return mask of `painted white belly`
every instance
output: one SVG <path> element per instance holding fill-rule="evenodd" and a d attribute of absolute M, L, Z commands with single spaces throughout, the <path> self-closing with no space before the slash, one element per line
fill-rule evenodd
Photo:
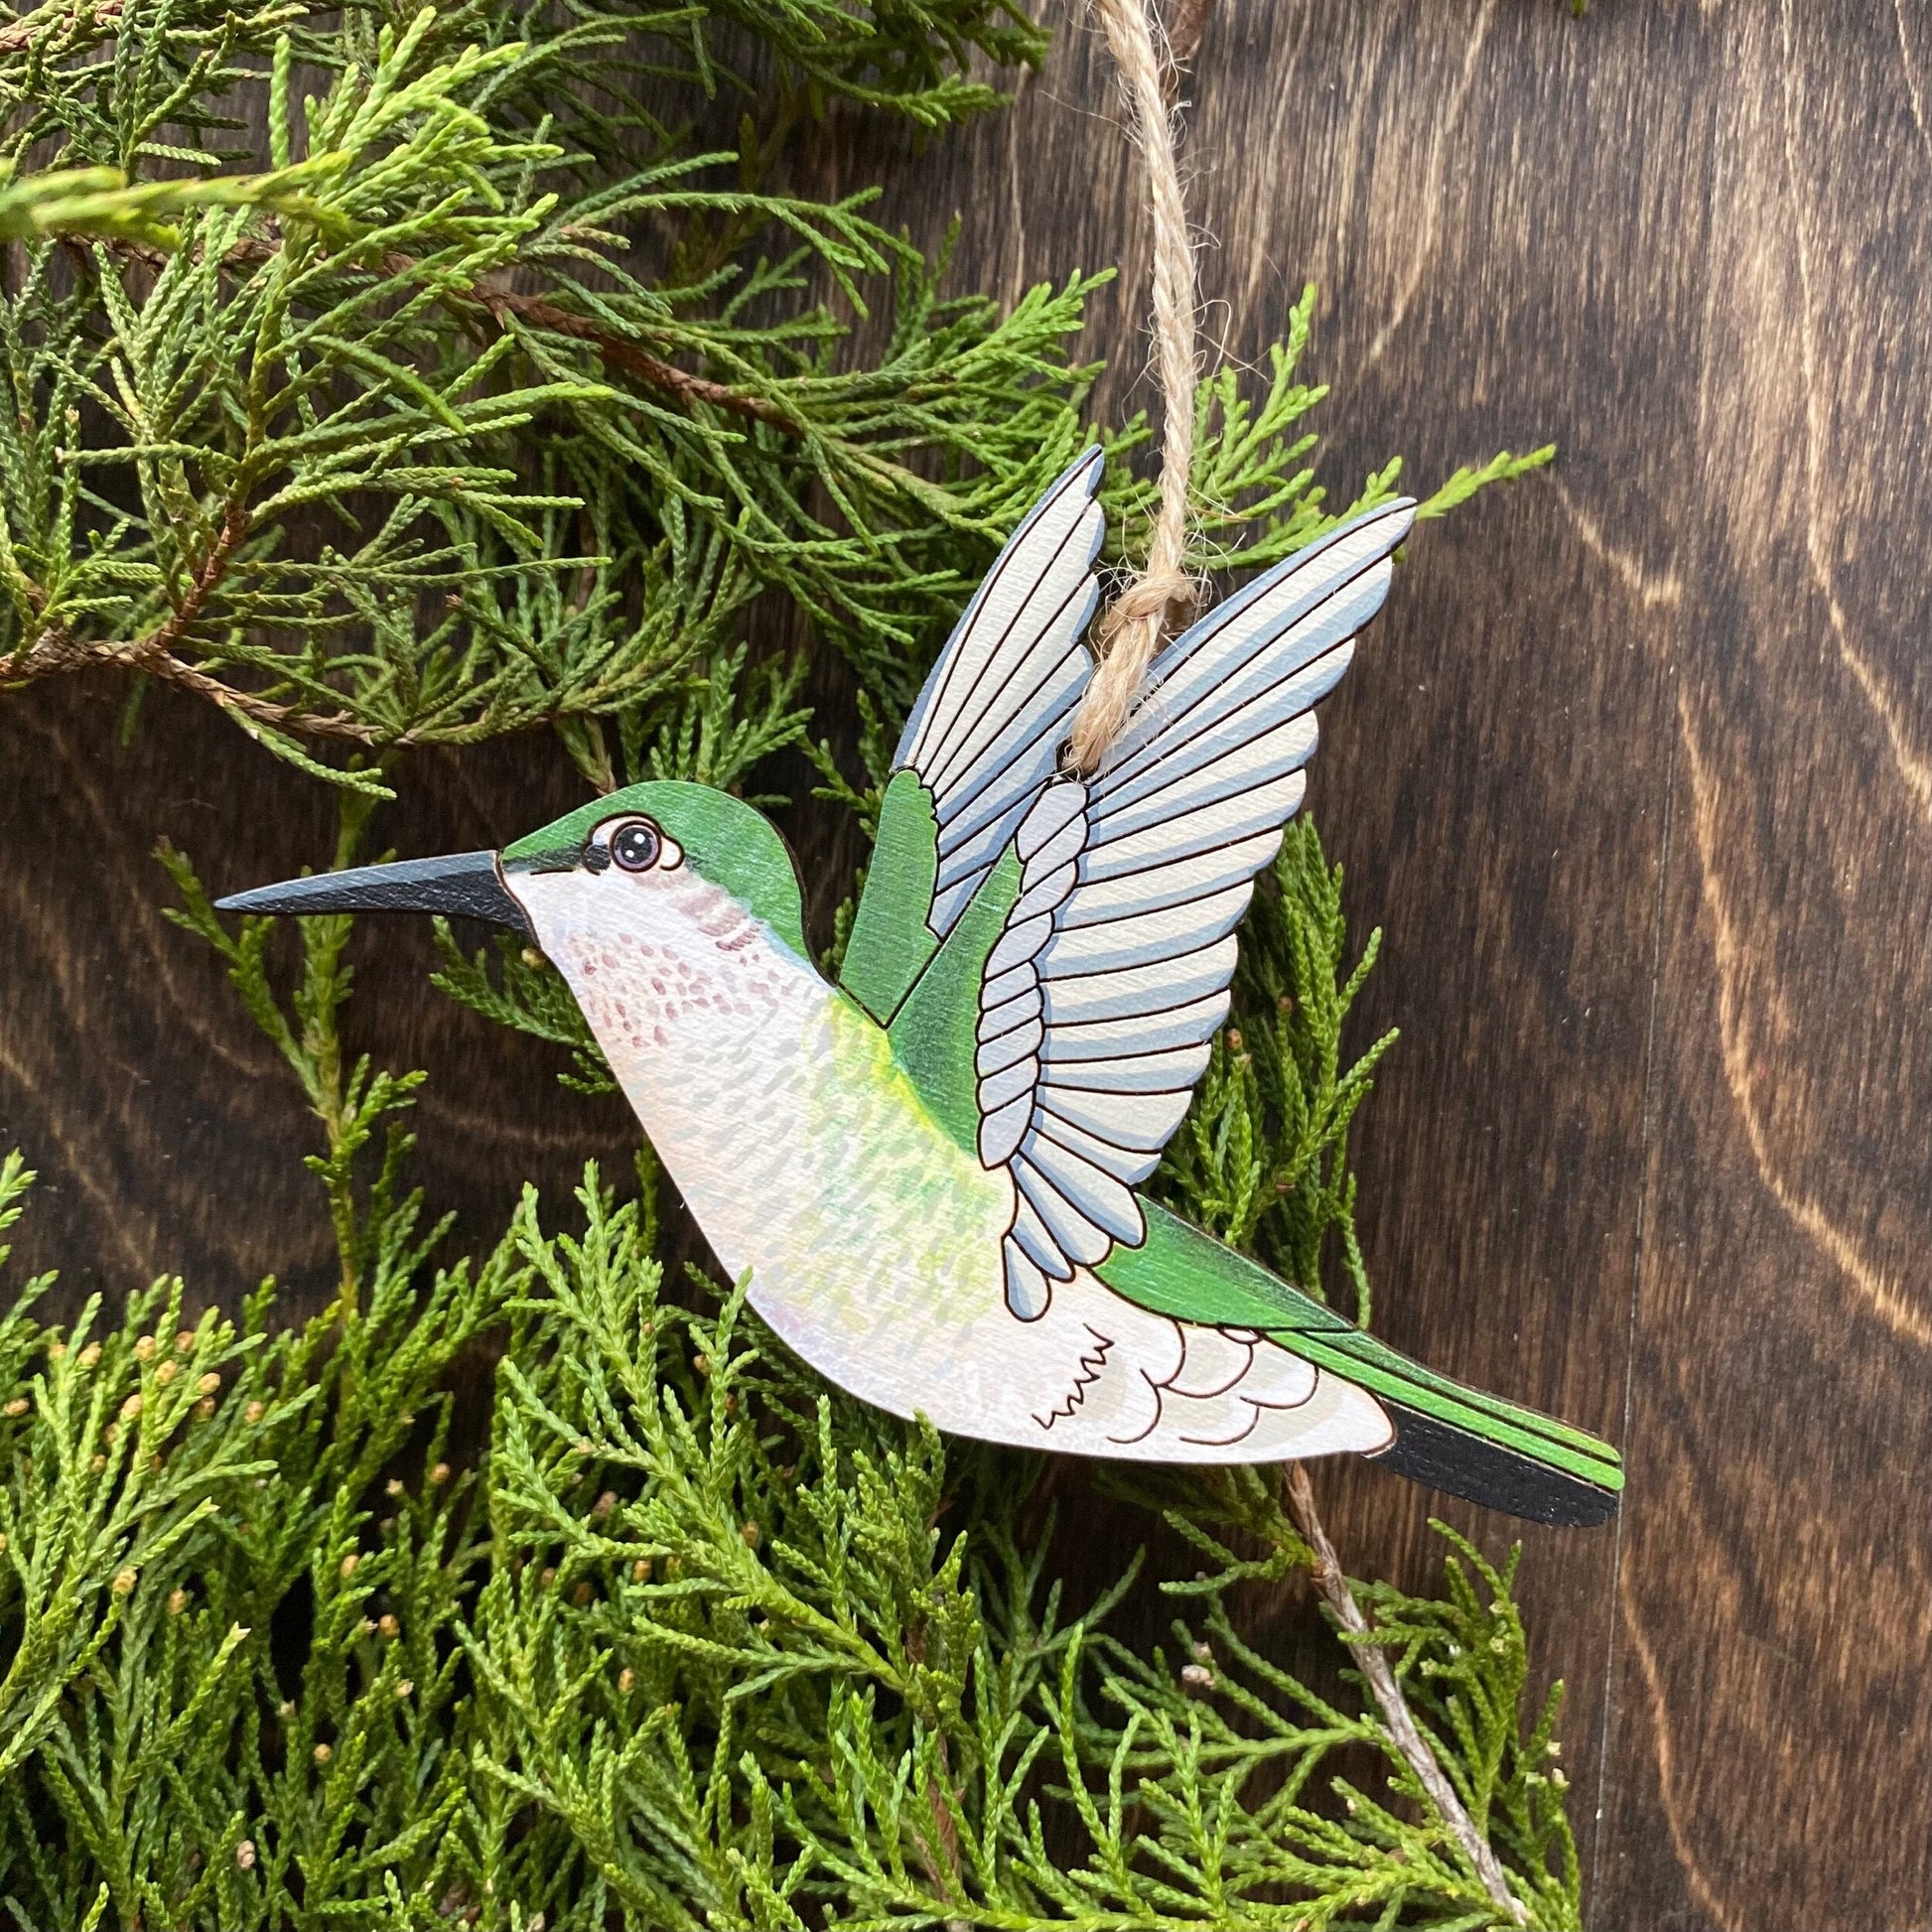
<path fill-rule="evenodd" d="M 954 1145 L 919 1104 L 879 1030 L 721 893 L 671 881 L 662 920 L 575 916 L 546 922 L 545 944 L 567 975 L 633 1108 L 719 1258 L 735 1277 L 750 1272 L 752 1305 L 788 1344 L 828 1378 L 881 1408 L 965 1436 L 1068 1452 L 1181 1462 L 1249 1461 L 1382 1447 L 1389 1425 L 1373 1399 L 1260 1339 L 1186 1325 L 1129 1304 L 1084 1271 L 1055 1289 L 1046 1314 L 1023 1323 L 1006 1309 L 999 1249 L 1015 1204 L 1011 1178 Z"/>

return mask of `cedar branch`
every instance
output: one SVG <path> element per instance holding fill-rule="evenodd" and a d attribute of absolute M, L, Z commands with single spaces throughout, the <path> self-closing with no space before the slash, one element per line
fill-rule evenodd
<path fill-rule="evenodd" d="M 776 404 L 688 371 L 599 326 L 594 320 L 562 307 L 546 294 L 514 292 L 478 284 L 450 299 L 484 310 L 501 329 L 508 315 L 532 327 L 591 345 L 603 359 L 687 404 L 700 402 L 748 419 L 762 422 L 796 437 L 805 433 L 801 425 Z M 264 237 L 246 237 L 222 256 L 222 270 L 231 271 L 258 266 L 272 257 L 279 244 Z M 169 259 L 163 250 L 137 240 L 118 238 L 108 244 L 114 252 L 158 270 Z M 394 252 L 382 258 L 383 273 L 398 279 L 406 277 L 418 266 L 414 258 Z"/>
<path fill-rule="evenodd" d="M 1418 1725 L 1384 1650 L 1373 1639 L 1374 1632 L 1353 1593 L 1317 1512 L 1305 1463 L 1289 1463 L 1285 1487 L 1290 1515 L 1316 1558 L 1312 1575 L 1370 1688 L 1394 1743 L 1480 1877 L 1491 1898 L 1518 1926 L 1528 1923 L 1525 1906 L 1510 1889 L 1496 1853 L 1476 1828 Z"/>

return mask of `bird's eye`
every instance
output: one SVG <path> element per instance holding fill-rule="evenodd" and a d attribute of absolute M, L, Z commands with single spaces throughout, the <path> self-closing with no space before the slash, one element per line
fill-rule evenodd
<path fill-rule="evenodd" d="M 648 820 L 633 819 L 620 826 L 612 835 L 609 842 L 610 853 L 620 868 L 639 874 L 655 866 L 662 850 L 662 839 L 657 827 Z"/>

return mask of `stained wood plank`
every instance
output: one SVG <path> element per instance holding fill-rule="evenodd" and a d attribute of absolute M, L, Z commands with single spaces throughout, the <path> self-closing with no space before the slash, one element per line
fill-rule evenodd
<path fill-rule="evenodd" d="M 1927 10 L 1879 3 L 1855 9 L 1525 9 L 1223 5 L 1188 92 L 1204 286 L 1239 354 L 1257 355 L 1306 273 L 1325 289 L 1313 372 L 1336 383 L 1329 476 L 1341 489 L 1393 445 L 1414 454 L 1422 482 L 1499 442 L 1559 441 L 1559 472 L 1419 541 L 1386 622 L 1332 708 L 1311 803 L 1391 944 L 1366 1018 L 1405 1026 L 1362 1143 L 1366 1237 L 1391 1335 L 1459 1373 L 1625 1434 L 1633 1482 L 1621 1543 L 1532 1537 L 1525 1580 L 1545 1664 L 1572 1685 L 1568 1745 L 1597 1926 L 1905 1928 L 1928 1911 L 1925 1818 L 1926 1472 L 1932 973 L 1925 915 L 1932 789 L 1932 672 L 1922 646 L 1931 588 L 1914 497 L 1924 450 Z M 1105 258 L 1134 202 L 1097 46 L 1072 36 L 1009 121 L 901 176 L 903 207 L 963 215 L 970 277 L 1003 290 Z M 1363 1474 L 1324 1485 L 1353 1562 L 1415 1575 L 1424 1553 L 1415 1500 Z M 1138 246 L 1095 334 L 1117 362 L 1146 278 Z M 1254 1610 L 1275 1642 L 1306 1656 L 1301 1609 Z"/>
<path fill-rule="evenodd" d="M 301 1159 L 321 1142 L 288 1069 L 247 1020 L 209 950 L 161 916 L 172 890 L 151 854 L 158 837 L 185 850 L 216 893 L 328 862 L 334 807 L 320 787 L 295 783 L 207 708 L 166 692 L 150 692 L 129 746 L 115 745 L 122 692 L 78 683 L 41 686 L 0 703 L 0 814 L 8 828 L 0 904 L 0 1145 L 23 1147 L 43 1177 L 16 1235 L 16 1268 L 63 1270 L 55 1308 L 70 1312 L 86 1293 L 118 1298 L 164 1273 L 182 1273 L 196 1298 L 231 1306 L 270 1271 L 280 1276 L 291 1314 L 323 1307 L 335 1265 L 327 1214 Z M 459 1214 L 458 1241 L 474 1247 L 496 1239 L 525 1173 L 563 1200 L 589 1157 L 626 1169 L 635 1136 L 620 1101 L 587 1103 L 557 1085 L 555 1053 L 460 1011 L 426 985 L 436 960 L 425 921 L 392 920 L 358 934 L 345 1041 L 387 1066 L 435 1068 L 413 1122 L 422 1140 L 413 1170 L 434 1204 Z M 412 760 L 378 834 L 402 853 L 469 849 L 509 838 L 582 797 L 582 785 L 550 747 L 536 741 Z"/>
<path fill-rule="evenodd" d="M 1649 1501 L 1626 1530 L 1615 1695 L 1619 1719 L 1600 1878 L 1607 1922 L 1637 1925 L 1903 1927 L 1932 1913 L 1928 1844 L 1932 1537 L 1920 1502 L 1932 1453 L 1926 1359 L 1932 1343 L 1932 682 L 1924 645 L 1932 598 L 1920 506 L 1932 315 L 1922 272 L 1932 228 L 1921 77 L 1932 37 L 1924 8 L 1878 4 L 1820 13 L 1784 4 L 1726 18 L 1712 150 L 1699 436 L 1685 466 L 1683 584 L 1649 1190 L 1631 1419 Z"/>

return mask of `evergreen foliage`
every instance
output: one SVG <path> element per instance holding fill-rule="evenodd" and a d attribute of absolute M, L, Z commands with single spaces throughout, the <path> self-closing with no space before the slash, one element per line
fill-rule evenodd
<path fill-rule="evenodd" d="M 179 922 L 215 948 L 323 1131 L 313 1160 L 340 1258 L 333 1306 L 290 1326 L 268 1287 L 225 1314 L 175 1281 L 48 1327 L 32 1282 L 0 1325 L 0 1911 L 21 1927 L 1479 1927 L 1506 1922 L 1345 1670 L 1336 1695 L 1294 1680 L 1237 1635 L 1231 1595 L 1309 1562 L 1264 1472 L 1145 1479 L 1127 1491 L 1201 1553 L 1169 1646 L 1133 1648 L 1112 1631 L 1135 1566 L 1091 1603 L 1057 1584 L 1051 1477 L 1040 1459 L 941 1441 L 829 1390 L 765 1333 L 736 1288 L 661 1279 L 649 1150 L 622 1189 L 590 1173 L 573 1217 L 526 1196 L 491 1254 L 462 1262 L 406 1177 L 415 1072 L 344 1057 L 349 920 L 222 922 L 184 858 L 164 848 Z M 999 105 L 983 74 L 1038 59 L 1041 33 L 1007 0 L 481 0 L 327 9 L 291 0 L 55 0 L 0 30 L 0 687 L 96 670 L 167 682 L 216 704 L 261 747 L 341 791 L 344 865 L 415 747 L 547 727 L 591 784 L 691 775 L 757 796 L 762 759 L 804 739 L 803 652 L 829 644 L 859 672 L 861 730 L 811 750 L 828 798 L 875 822 L 897 717 L 998 541 L 1094 431 L 1074 347 L 1093 278 L 1076 271 L 1001 312 L 867 214 L 868 194 L 826 204 L 786 186 L 799 132 L 824 114 L 888 113 L 929 132 Z M 1247 929 L 1233 1021 L 1156 1184 L 1167 1200 L 1315 1291 L 1336 1270 L 1368 1318 L 1346 1136 L 1387 1039 L 1349 1061 L 1341 1032 L 1380 935 L 1350 964 L 1336 873 L 1306 822 L 1294 828 Z M 1535 1711 L 1510 1575 L 1457 1542 L 1439 1598 L 1362 1587 L 1425 1727 L 1535 1925 L 1575 1926 L 1579 1887 L 1553 1734 L 1559 1691 Z M 1207 571 L 1289 555 L 1334 521 L 1310 464 L 1309 291 L 1255 397 L 1227 370 L 1201 387 L 1193 565 Z M 562 981 L 513 941 L 468 957 L 445 928 L 443 989 L 485 1015 L 556 1042 L 572 1085 L 609 1078 Z M 1105 440 L 1113 562 L 1138 556 L 1151 502 L 1138 418 Z M 1454 474 L 1425 515 L 1547 459 L 1543 451 Z M 748 648 L 750 608 L 767 594 L 801 615 L 790 643 Z M 485 1441 L 456 1429 L 456 1395 L 493 1375 Z M 17 1155 L 0 1167 L 0 1230 L 20 1213 L 31 1176 Z M 1368 477 L 1353 508 L 1393 490 L 1395 463 Z"/>
<path fill-rule="evenodd" d="M 822 204 L 774 188 L 800 122 L 842 99 L 937 126 L 995 103 L 963 64 L 1035 60 L 1041 36 L 1004 0 L 926 0 L 875 10 L 789 0 L 705 6 L 469 0 L 455 7 L 315 9 L 287 0 L 237 11 L 223 0 L 54 0 L 0 35 L 0 229 L 18 238 L 1 314 L 0 684 L 100 667 L 160 678 L 213 700 L 252 737 L 303 768 L 380 793 L 370 755 L 553 725 L 594 782 L 613 784 L 762 591 L 779 591 L 898 708 L 998 541 L 1089 436 L 1079 410 L 1093 371 L 1070 362 L 1091 278 L 1035 288 L 1004 316 L 984 299 L 941 296 L 943 267 L 866 216 L 869 192 Z M 1286 555 L 1325 522 L 1297 424 L 1322 393 L 1295 380 L 1312 302 L 1304 301 L 1258 406 L 1242 399 L 1232 370 L 1201 390 L 1200 567 Z M 1113 524 L 1131 553 L 1152 495 L 1117 463 L 1106 487 Z M 734 94 L 746 104 L 734 151 L 696 148 L 686 129 Z M 1544 453 L 1451 478 L 1437 507 Z M 872 307 L 883 314 L 870 360 L 849 340 Z M 266 155 L 233 146 L 236 132 L 266 123 Z M 1138 420 L 1112 441 L 1122 454 L 1146 438 Z M 1370 478 L 1363 502 L 1387 492 L 1395 467 Z M 740 69 L 756 64 L 778 78 L 755 90 Z"/>
<path fill-rule="evenodd" d="M 587 1173 L 572 1231 L 555 1228 L 527 1193 L 500 1245 L 479 1263 L 437 1261 L 445 1230 L 402 1183 L 415 1075 L 343 1061 L 345 917 L 302 920 L 298 968 L 280 990 L 267 920 L 219 921 L 184 860 L 167 853 L 183 923 L 220 948 L 244 1004 L 285 1055 L 325 1134 L 313 1163 L 339 1236 L 340 1298 L 307 1324 L 279 1326 L 269 1284 L 238 1312 L 184 1318 L 184 1284 L 163 1280 L 107 1324 L 92 1302 L 68 1330 L 35 1322 L 33 1282 L 0 1326 L 0 1898 L 20 1926 L 720 1927 L 1472 1927 L 1506 1923 L 1345 1670 L 1341 1700 L 1296 1680 L 1237 1634 L 1229 1594 L 1308 1561 L 1265 1471 L 1153 1476 L 1137 1492 L 1213 1567 L 1163 1587 L 1190 1611 L 1166 1646 L 1137 1651 L 1107 1627 L 1138 1563 L 1093 1603 L 1069 1603 L 1057 1582 L 1046 1459 L 942 1441 L 828 1388 L 770 1338 L 735 1289 L 663 1293 L 648 1154 L 626 1199 Z M 1509 1580 L 1456 1538 L 1440 1600 L 1374 1585 L 1364 1593 L 1441 1757 L 1539 1926 L 1578 1924 L 1578 1879 L 1553 1736 L 1561 1689 L 1526 1716 L 1527 1650 Z M 1302 833 L 1264 909 L 1312 1047 L 1296 1117 L 1330 1123 L 1361 1097 L 1366 1071 L 1337 1065 L 1332 956 L 1293 935 L 1334 931 L 1333 876 Z M 459 1473 L 450 1418 L 463 1363 L 484 1344 L 497 1356 L 488 1443 Z M 14 1156 L 0 1173 L 0 1219 L 17 1217 L 30 1176 Z"/>

